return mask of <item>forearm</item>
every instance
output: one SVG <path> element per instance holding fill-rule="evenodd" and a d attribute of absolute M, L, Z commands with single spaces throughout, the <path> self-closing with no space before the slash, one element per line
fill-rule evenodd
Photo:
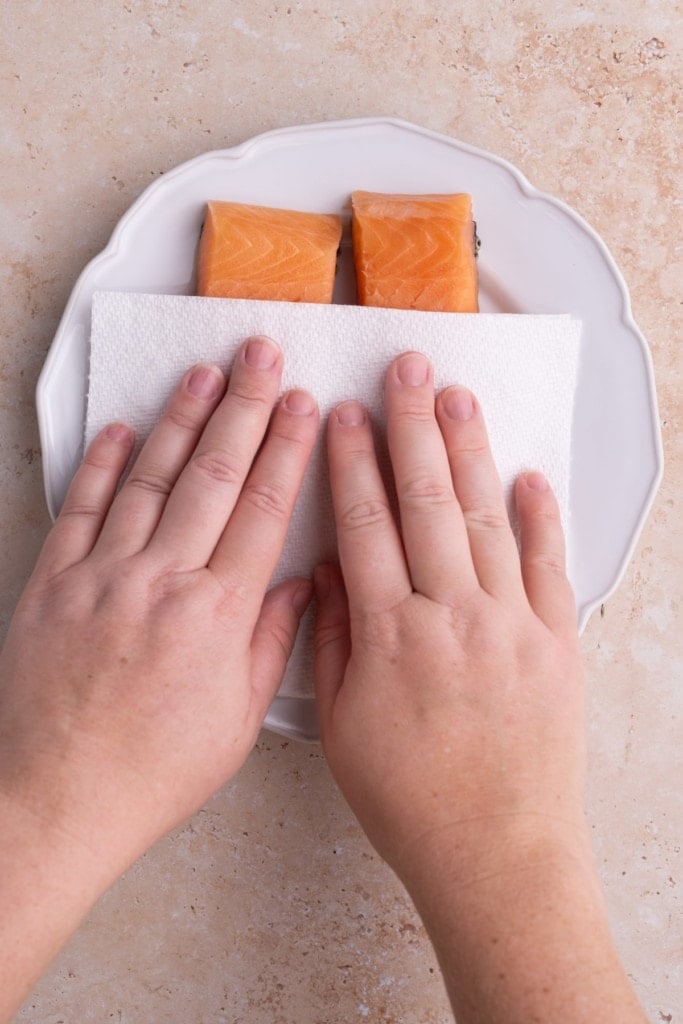
<path fill-rule="evenodd" d="M 41 819 L 31 810 L 0 795 L 0 970 L 0 1024 L 8 1022 L 52 959 L 74 931 L 109 882 L 106 871 L 79 843 Z"/>
<path fill-rule="evenodd" d="M 646 1020 L 614 951 L 600 887 L 589 857 L 569 855 L 544 844 L 508 852 L 500 866 L 484 857 L 465 882 L 450 875 L 445 860 L 429 876 L 425 873 L 409 887 L 437 953 L 454 1011 L 460 1024 L 527 1024 L 531 1021 L 561 1021 L 565 1024 L 641 1024 Z"/>

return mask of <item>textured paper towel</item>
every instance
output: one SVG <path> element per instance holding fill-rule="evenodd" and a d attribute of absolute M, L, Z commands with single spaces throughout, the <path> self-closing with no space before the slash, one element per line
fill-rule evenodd
<path fill-rule="evenodd" d="M 436 388 L 458 382 L 477 394 L 485 414 L 493 451 L 507 495 L 518 472 L 534 467 L 548 475 L 567 525 L 572 414 L 580 341 L 580 323 L 568 316 L 442 314 L 333 305 L 317 305 L 103 292 L 93 298 L 89 395 L 86 422 L 86 442 L 110 420 L 123 419 L 136 428 L 139 444 L 146 437 L 182 373 L 195 362 L 215 362 L 227 370 L 238 346 L 251 334 L 266 334 L 277 340 L 285 352 L 283 391 L 295 385 L 310 389 L 318 399 L 323 417 L 340 401 L 353 397 L 367 404 L 381 437 L 383 425 L 382 396 L 384 372 L 393 357 L 409 348 L 422 351 L 434 362 Z M 273 582 L 292 574 L 308 574 L 316 563 L 333 558 L 336 550 L 322 432 L 295 510 L 283 557 Z M 312 693 L 311 611 L 305 619 L 280 694 L 288 696 L 308 696 Z"/>

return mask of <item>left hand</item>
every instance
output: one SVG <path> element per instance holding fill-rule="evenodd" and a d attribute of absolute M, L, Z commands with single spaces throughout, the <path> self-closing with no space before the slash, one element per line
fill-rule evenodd
<path fill-rule="evenodd" d="M 237 355 L 228 386 L 217 367 L 188 371 L 116 497 L 116 487 L 132 451 L 133 433 L 121 424 L 108 426 L 90 445 L 15 613 L 0 660 L 0 796 L 5 807 L 23 809 L 100 864 L 103 889 L 154 841 L 196 811 L 244 763 L 279 684 L 312 588 L 305 579 L 291 579 L 265 594 L 284 543 L 289 520 L 319 424 L 315 400 L 305 392 L 289 392 L 275 408 L 283 362 L 279 347 L 265 339 L 250 339 Z"/>

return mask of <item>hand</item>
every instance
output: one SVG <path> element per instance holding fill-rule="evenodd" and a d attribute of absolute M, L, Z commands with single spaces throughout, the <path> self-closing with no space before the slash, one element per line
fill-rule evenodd
<path fill-rule="evenodd" d="M 386 382 L 388 440 L 400 511 L 400 531 L 394 522 L 377 465 L 369 420 L 358 403 L 344 403 L 330 418 L 328 436 L 331 479 L 345 591 L 339 573 L 329 566 L 318 572 L 317 691 L 322 739 L 333 773 L 376 848 L 405 880 L 421 867 L 427 847 L 445 845 L 466 859 L 457 869 L 465 875 L 496 859 L 508 836 L 549 836 L 573 848 L 585 838 L 582 805 L 583 757 L 582 686 L 573 595 L 565 574 L 563 535 L 556 502 L 544 479 L 535 472 L 518 479 L 515 496 L 521 531 L 521 561 L 478 404 L 468 391 L 450 387 L 435 400 L 430 366 L 417 354 L 400 357 L 389 369 Z"/>
<path fill-rule="evenodd" d="M 556 502 L 543 476 L 529 472 L 516 481 L 515 498 L 521 533 L 520 559 L 477 401 L 464 389 L 448 388 L 434 400 L 431 367 L 419 354 L 405 354 L 390 367 L 386 382 L 388 441 L 400 512 L 400 531 L 392 517 L 375 456 L 368 415 L 356 402 L 343 403 L 330 418 L 328 433 L 330 472 L 343 576 L 332 566 L 317 569 L 316 686 L 322 741 L 334 775 L 374 845 L 404 881 L 433 941 L 457 1019 L 465 1024 L 525 1024 L 533 1020 L 562 1020 L 568 1024 L 643 1024 L 644 1018 L 614 952 L 581 807 L 584 761 L 581 676 L 573 595 L 566 577 L 563 535 Z"/>
<path fill-rule="evenodd" d="M 312 586 L 305 579 L 288 580 L 266 595 L 318 426 L 316 404 L 309 394 L 297 390 L 283 397 L 269 422 L 283 369 L 280 349 L 266 339 L 253 339 L 238 353 L 227 388 L 218 368 L 196 368 L 186 374 L 116 497 L 115 490 L 134 443 L 130 429 L 118 423 L 104 430 L 91 444 L 17 609 L 0 660 L 0 793 L 6 802 L 40 818 L 42 827 L 57 833 L 99 865 L 103 887 L 159 837 L 186 818 L 237 771 L 249 753 L 282 676 Z"/>

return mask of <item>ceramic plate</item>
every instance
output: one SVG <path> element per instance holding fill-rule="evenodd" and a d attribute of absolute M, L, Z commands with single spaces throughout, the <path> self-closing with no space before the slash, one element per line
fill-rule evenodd
<path fill-rule="evenodd" d="M 481 312 L 570 313 L 582 318 L 584 327 L 572 442 L 570 575 L 576 595 L 581 630 L 593 610 L 615 589 L 627 564 L 655 494 L 662 472 L 661 444 L 651 362 L 647 345 L 633 320 L 626 286 L 603 242 L 589 226 L 565 204 L 535 190 L 512 164 L 452 139 L 395 119 L 371 118 L 274 130 L 229 150 L 209 152 L 174 169 L 150 185 L 119 222 L 106 249 L 87 265 L 74 287 L 36 387 L 47 505 L 54 518 L 81 457 L 87 385 L 91 299 L 95 289 L 192 294 L 196 246 L 207 198 L 346 214 L 352 189 L 393 192 L 471 192 L 482 246 L 479 259 Z M 265 723 L 271 730 L 298 737 L 316 736 L 313 701 L 277 697 Z M 355 299 L 350 245 L 343 245 L 334 301 L 351 303 Z"/>

